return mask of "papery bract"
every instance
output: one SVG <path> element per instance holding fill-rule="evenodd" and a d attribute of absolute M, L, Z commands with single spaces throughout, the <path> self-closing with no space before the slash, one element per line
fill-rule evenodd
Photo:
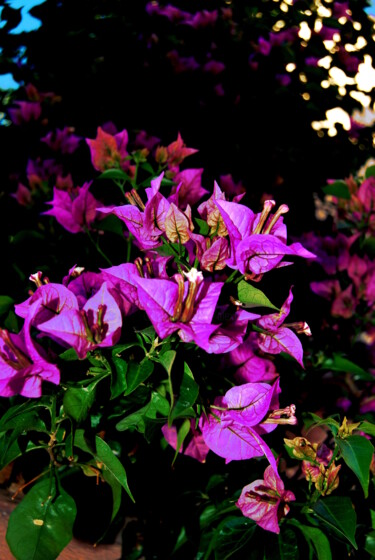
<path fill-rule="evenodd" d="M 259 479 L 248 485 L 243 488 L 239 499 L 235 505 L 241 509 L 244 516 L 251 518 L 261 527 L 266 530 L 276 533 L 280 533 L 279 523 L 280 519 L 288 513 L 290 508 L 287 503 L 296 499 L 293 493 L 284 489 L 284 485 L 277 472 L 271 465 L 265 469 L 263 480 Z"/>
<path fill-rule="evenodd" d="M 56 366 L 45 359 L 43 349 L 30 339 L 28 332 L 24 329 L 18 334 L 9 333 L 5 330 L 0 329 L 0 396 L 9 397 L 19 394 L 25 397 L 32 398 L 36 398 L 42 396 L 42 381 L 48 381 L 55 384 L 59 384 L 60 380 L 60 374 L 59 370 Z"/>

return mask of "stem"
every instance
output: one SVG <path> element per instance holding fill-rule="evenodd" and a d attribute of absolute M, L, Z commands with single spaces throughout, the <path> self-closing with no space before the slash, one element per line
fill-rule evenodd
<path fill-rule="evenodd" d="M 226 280 L 225 283 L 229 283 L 230 282 L 235 278 L 238 273 L 238 270 L 234 270 Z"/>
<path fill-rule="evenodd" d="M 124 181 L 122 181 L 118 179 L 114 179 L 114 183 L 119 187 L 123 195 L 124 196 L 125 196 L 124 185 Z"/>
<path fill-rule="evenodd" d="M 92 236 L 88 229 L 89 228 L 84 228 L 87 235 L 92 244 L 93 244 L 98 252 L 110 266 L 113 266 L 113 264 L 110 260 L 101 249 L 98 243 L 96 242 L 95 241 Z"/>

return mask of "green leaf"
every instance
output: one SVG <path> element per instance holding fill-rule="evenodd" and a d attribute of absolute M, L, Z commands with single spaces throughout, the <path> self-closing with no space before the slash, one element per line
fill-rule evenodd
<path fill-rule="evenodd" d="M 206 236 L 209 234 L 210 228 L 206 221 L 199 218 L 195 218 L 194 220 L 198 226 L 199 230 L 198 233 L 204 236 Z"/>
<path fill-rule="evenodd" d="M 215 551 L 215 560 L 226 560 L 239 553 L 250 541 L 253 538 L 256 527 L 255 523 L 247 517 L 228 516 L 221 522 L 215 530 L 213 548 Z M 247 554 L 243 556 L 246 558 Z"/>
<path fill-rule="evenodd" d="M 243 303 L 249 308 L 258 307 L 264 307 L 271 308 L 278 311 L 278 308 L 272 304 L 265 294 L 260 290 L 255 287 L 244 280 L 241 280 L 238 285 L 238 300 Z"/>
<path fill-rule="evenodd" d="M 357 550 L 357 545 L 355 540 L 356 522 L 356 514 L 351 501 L 349 497 L 328 497 L 319 500 L 312 506 L 316 517 L 323 522 L 337 534 L 342 537 L 345 537 L 353 547 Z"/>
<path fill-rule="evenodd" d="M 134 503 L 135 502 L 128 485 L 126 472 L 122 464 L 110 447 L 105 441 L 98 436 L 95 436 L 95 449 L 91 448 L 85 438 L 84 430 L 80 429 L 75 431 L 74 445 L 85 452 L 91 454 L 97 463 L 101 463 L 101 467 L 104 479 L 108 476 L 112 476 L 114 480 L 122 486 Z"/>
<path fill-rule="evenodd" d="M 373 424 L 367 421 L 362 421 L 358 429 L 372 436 L 375 436 L 375 424 Z"/>
<path fill-rule="evenodd" d="M 146 357 L 138 364 L 134 362 L 128 363 L 128 367 L 126 379 L 127 387 L 124 393 L 125 397 L 130 394 L 151 375 L 154 369 L 154 363 Z"/>
<path fill-rule="evenodd" d="M 113 503 L 111 519 L 110 524 L 114 520 L 120 508 L 122 499 L 122 486 L 119 482 L 108 469 L 104 469 L 102 474 L 105 481 L 111 486 Z"/>
<path fill-rule="evenodd" d="M 95 459 L 102 464 L 102 468 L 104 479 L 108 473 L 123 487 L 133 502 L 135 501 L 128 485 L 126 472 L 121 462 L 114 454 L 112 450 L 106 442 L 96 435 L 95 442 L 96 440 L 96 450 Z"/>
<path fill-rule="evenodd" d="M 1 297 L 0 295 L 0 315 L 2 315 L 8 312 L 13 305 L 14 304 L 14 300 L 10 297 L 6 295 L 2 295 Z"/>
<path fill-rule="evenodd" d="M 0 470 L 19 457 L 32 450 L 40 448 L 40 446 L 35 444 L 31 441 L 25 442 L 25 438 L 10 438 L 4 434 L 0 439 Z"/>
<path fill-rule="evenodd" d="M 292 520 L 288 520 L 288 524 L 291 524 L 296 527 L 301 531 L 305 538 L 309 546 L 310 550 L 313 549 L 315 553 L 318 560 L 332 560 L 332 555 L 329 541 L 326 535 L 319 528 L 305 525 L 301 524 L 297 519 Z"/>
<path fill-rule="evenodd" d="M 340 427 L 340 423 L 336 421 L 333 417 L 322 418 L 315 414 L 311 412 L 306 412 L 308 413 L 303 413 L 304 420 L 304 424 L 306 428 L 310 428 L 312 426 L 328 426 L 335 435 L 336 435 Z M 311 420 L 307 420 L 310 416 Z"/>
<path fill-rule="evenodd" d="M 168 350 L 164 352 L 159 354 L 158 359 L 158 360 L 164 368 L 170 377 L 173 364 L 176 357 L 176 351 L 172 350 Z"/>
<path fill-rule="evenodd" d="M 366 499 L 368 496 L 368 491 L 370 467 L 374 450 L 373 446 L 365 437 L 357 435 L 351 435 L 344 439 L 336 438 L 336 442 L 340 450 L 342 457 L 349 468 L 355 473 L 359 480 L 363 489 L 365 497 Z"/>
<path fill-rule="evenodd" d="M 11 553 L 19 560 L 55 560 L 72 538 L 72 529 L 76 514 L 76 506 L 73 498 L 61 488 L 57 488 L 56 479 L 46 479 L 39 482 L 28 492 L 20 503 L 10 515 L 6 537 Z"/>
<path fill-rule="evenodd" d="M 19 331 L 19 319 L 18 317 L 13 310 L 10 310 L 7 316 L 4 321 L 4 327 L 10 332 L 14 333 L 18 333 Z"/>
<path fill-rule="evenodd" d="M 121 358 L 113 357 L 113 362 L 116 370 L 112 371 L 111 384 L 111 400 L 119 396 L 124 393 L 127 387 L 126 376 L 128 369 L 128 363 Z"/>
<path fill-rule="evenodd" d="M 124 239 L 124 232 L 123 228 L 122 223 L 115 215 L 108 215 L 97 224 L 97 229 L 113 233 L 119 236 Z"/>
<path fill-rule="evenodd" d="M 140 409 L 119 421 L 116 425 L 116 429 L 119 431 L 124 431 L 134 426 L 143 434 L 145 430 L 145 419 L 156 419 L 158 414 L 165 418 L 168 416 L 170 408 L 168 400 L 157 392 L 153 392 L 149 403 Z"/>
<path fill-rule="evenodd" d="M 358 379 L 366 381 L 373 381 L 373 376 L 362 368 L 346 358 L 343 357 L 339 354 L 334 353 L 332 358 L 328 358 L 322 363 L 321 368 L 324 369 L 328 369 L 334 371 L 345 372 L 353 374 L 355 379 Z"/>
<path fill-rule="evenodd" d="M 60 354 L 59 357 L 61 359 L 64 361 L 70 362 L 71 361 L 77 361 L 79 358 L 74 348 L 70 348 Z"/>
<path fill-rule="evenodd" d="M 350 200 L 351 196 L 348 185 L 343 181 L 335 181 L 335 182 L 322 188 L 323 192 L 326 194 L 336 196 L 336 197 L 345 199 Z"/>
<path fill-rule="evenodd" d="M 192 371 L 190 369 L 187 363 L 184 363 L 184 370 L 182 380 L 179 389 L 179 393 L 174 405 L 171 416 L 172 420 L 180 416 L 184 415 L 189 408 L 194 404 L 198 396 L 199 392 L 199 385 L 195 382 Z M 175 391 L 178 388 L 174 387 Z"/>
<path fill-rule="evenodd" d="M 115 179 L 130 180 L 130 178 L 125 172 L 120 169 L 108 169 L 99 175 L 98 179 Z"/>
<path fill-rule="evenodd" d="M 373 166 L 370 166 L 366 169 L 365 176 L 366 179 L 370 177 L 374 177 L 375 175 L 375 165 L 371 165 Z"/>
<path fill-rule="evenodd" d="M 189 419 L 185 419 L 181 426 L 180 427 L 177 433 L 177 441 L 175 454 L 172 462 L 172 466 L 174 464 L 177 457 L 180 451 L 184 441 L 190 430 L 191 425 Z"/>
<path fill-rule="evenodd" d="M 375 530 L 371 531 L 366 535 L 364 548 L 367 553 L 370 554 L 371 557 L 375 558 Z"/>
<path fill-rule="evenodd" d="M 86 419 L 87 415 L 95 400 L 96 389 L 97 381 L 85 387 L 69 387 L 66 391 L 63 398 L 63 405 L 65 413 L 71 418 L 77 422 L 81 422 Z"/>

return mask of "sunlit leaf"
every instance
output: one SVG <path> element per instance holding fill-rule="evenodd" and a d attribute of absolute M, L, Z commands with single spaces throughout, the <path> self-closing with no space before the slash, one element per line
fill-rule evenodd
<path fill-rule="evenodd" d="M 244 280 L 241 280 L 238 285 L 238 300 L 247 305 L 245 306 L 250 308 L 255 307 L 265 307 L 274 309 L 278 311 L 278 308 L 272 304 L 265 294 L 260 290 Z"/>

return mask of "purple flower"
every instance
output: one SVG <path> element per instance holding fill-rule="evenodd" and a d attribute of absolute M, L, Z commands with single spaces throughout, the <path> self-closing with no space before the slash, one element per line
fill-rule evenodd
<path fill-rule="evenodd" d="M 208 416 L 202 415 L 200 421 L 200 427 L 204 440 L 208 447 L 218 455 L 226 459 L 227 463 L 233 460 L 242 460 L 265 455 L 276 470 L 276 461 L 271 451 L 258 433 L 272 430 L 263 428 L 265 423 L 280 424 L 280 414 L 289 414 L 289 418 L 284 421 L 290 423 L 295 423 L 294 408 L 290 407 L 286 410 L 277 410 L 269 422 L 267 418 L 271 403 L 275 402 L 275 396 L 279 390 L 278 381 L 271 386 L 265 383 L 249 383 L 231 388 L 224 396 L 215 399 L 211 412 Z"/>
<path fill-rule="evenodd" d="M 37 327 L 40 331 L 67 347 L 71 347 L 75 349 L 79 358 L 82 359 L 86 357 L 87 352 L 98 347 L 107 347 L 115 345 L 118 342 L 121 332 L 122 321 L 121 312 L 114 298 L 108 290 L 107 284 L 105 281 L 98 292 L 87 301 L 82 310 L 77 310 L 78 304 L 76 308 L 72 309 L 64 308 L 61 312 L 50 319 L 42 323 L 38 322 Z"/>
<path fill-rule="evenodd" d="M 56 128 L 56 131 L 48 133 L 45 137 L 41 138 L 41 141 L 46 143 L 51 149 L 55 151 L 59 151 L 63 154 L 69 153 L 70 154 L 74 152 L 78 148 L 81 138 L 75 135 L 73 127 L 65 127 L 61 130 Z"/>
<path fill-rule="evenodd" d="M 293 243 L 290 247 L 286 245 L 287 231 L 281 215 L 289 210 L 286 205 L 282 205 L 274 215 L 270 214 L 272 207 L 276 204 L 271 200 L 265 200 L 263 211 L 255 215 L 249 208 L 234 202 L 228 202 L 224 200 L 215 200 L 229 235 L 231 248 L 231 255 L 227 262 L 229 268 L 237 269 L 243 274 L 253 276 L 259 276 L 272 269 L 279 266 L 285 255 L 300 256 L 306 258 L 314 258 L 315 256 L 304 248 L 300 243 Z"/>
<path fill-rule="evenodd" d="M 236 504 L 241 510 L 244 516 L 251 518 L 261 527 L 266 530 L 276 533 L 280 533 L 279 522 L 282 517 L 286 516 L 290 509 L 287 503 L 296 499 L 293 493 L 284 489 L 284 485 L 276 470 L 271 465 L 265 469 L 263 480 L 259 479 L 244 487 L 240 497 Z"/>
<path fill-rule="evenodd" d="M 38 120 L 41 115 L 41 105 L 39 102 L 23 101 L 16 101 L 15 104 L 18 107 L 10 108 L 9 111 L 9 115 L 14 125 L 20 125 L 25 122 L 29 122 L 32 120 Z"/>
<path fill-rule="evenodd" d="M 10 397 L 19 394 L 25 397 L 35 398 L 40 397 L 42 393 L 41 388 L 43 381 L 48 381 L 55 384 L 59 384 L 60 378 L 60 373 L 57 367 L 46 360 L 41 347 L 32 341 L 25 327 L 19 334 L 8 333 L 6 330 L 0 329 L 0 395 L 4 397 Z"/>
<path fill-rule="evenodd" d="M 99 203 L 89 191 L 92 182 L 84 183 L 83 187 L 78 187 L 71 192 L 61 191 L 55 187 L 53 191 L 54 195 L 53 200 L 46 203 L 53 207 L 49 210 L 41 214 L 43 215 L 50 215 L 55 217 L 59 224 L 71 233 L 85 232 L 85 228 L 89 228 L 96 218 L 97 214 L 97 210 Z"/>
<path fill-rule="evenodd" d="M 292 323 L 288 325 L 283 325 L 285 319 L 289 314 L 291 303 L 293 299 L 292 288 L 290 288 L 289 294 L 287 299 L 282 306 L 279 313 L 275 313 L 264 316 L 257 321 L 257 325 L 262 328 L 264 332 L 260 333 L 258 343 L 261 350 L 271 354 L 277 354 L 281 352 L 286 352 L 297 360 L 299 364 L 303 367 L 303 351 L 301 342 L 293 331 L 289 327 L 294 328 L 297 332 L 311 335 L 308 325 L 305 323 Z"/>

